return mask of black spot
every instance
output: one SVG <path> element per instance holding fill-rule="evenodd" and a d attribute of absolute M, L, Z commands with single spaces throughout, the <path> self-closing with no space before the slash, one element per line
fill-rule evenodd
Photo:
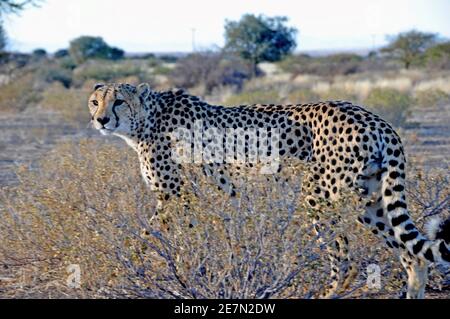
<path fill-rule="evenodd" d="M 397 185 L 393 187 L 393 190 L 397 192 L 402 192 L 404 190 L 404 186 L 402 185 Z"/>
<path fill-rule="evenodd" d="M 439 251 L 441 254 L 443 260 L 447 262 L 450 262 L 450 253 L 448 249 L 446 247 L 444 243 L 445 242 L 441 242 L 441 244 L 439 246 Z"/>
<path fill-rule="evenodd" d="M 398 161 L 394 160 L 390 160 L 389 163 L 390 165 L 395 167 L 396 166 L 398 165 Z"/>
<path fill-rule="evenodd" d="M 383 217 L 383 209 L 378 209 L 376 213 L 377 217 Z"/>
<path fill-rule="evenodd" d="M 436 239 L 443 239 L 447 244 L 450 243 L 450 218 L 446 220 L 439 225 L 439 230 L 436 235 Z"/>
<path fill-rule="evenodd" d="M 377 222 L 376 225 L 379 230 L 382 231 L 385 229 L 385 224 L 381 222 Z"/>
<path fill-rule="evenodd" d="M 396 209 L 397 208 L 405 208 L 406 210 L 407 206 L 406 203 L 405 203 L 401 201 L 397 201 L 393 203 L 392 203 L 387 206 L 388 211 L 392 211 Z"/>
<path fill-rule="evenodd" d="M 397 217 L 391 219 L 393 220 L 391 222 L 393 227 L 395 227 L 399 225 L 404 222 L 409 220 L 409 216 L 405 214 L 403 214 Z"/>
<path fill-rule="evenodd" d="M 434 259 L 433 254 L 430 248 L 428 248 L 424 255 L 426 259 L 430 261 L 430 262 L 434 262 Z"/>
<path fill-rule="evenodd" d="M 418 235 L 419 233 L 416 231 L 412 231 L 412 232 L 405 234 L 400 235 L 400 238 L 402 242 L 410 241 L 411 240 L 415 239 Z"/>
<path fill-rule="evenodd" d="M 418 241 L 413 247 L 413 252 L 414 254 L 418 254 L 421 250 L 423 246 L 426 241 L 427 240 L 422 239 Z"/>

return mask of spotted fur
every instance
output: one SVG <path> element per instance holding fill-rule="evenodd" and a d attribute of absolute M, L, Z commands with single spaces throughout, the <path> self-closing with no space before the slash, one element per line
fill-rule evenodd
<path fill-rule="evenodd" d="M 97 85 L 89 100 L 89 104 L 93 125 L 104 134 L 112 134 L 122 137 L 138 153 L 142 175 L 152 190 L 158 193 L 158 209 L 162 208 L 165 201 L 181 195 L 182 180 L 180 174 L 182 166 L 171 159 L 172 146 L 169 135 L 177 128 L 193 129 L 196 120 L 203 120 L 205 126 L 222 129 L 231 128 L 276 128 L 280 131 L 279 154 L 283 160 L 298 160 L 308 163 L 304 191 L 310 206 L 315 209 L 319 200 L 333 201 L 339 199 L 340 193 L 345 188 L 358 191 L 367 202 L 365 213 L 357 220 L 383 240 L 398 254 L 408 274 L 408 298 L 423 298 L 427 274 L 427 267 L 430 262 L 449 264 L 450 260 L 449 249 L 443 239 L 429 240 L 422 235 L 411 220 L 407 207 L 405 195 L 405 155 L 401 140 L 390 124 L 367 110 L 350 102 L 338 101 L 291 105 L 254 105 L 231 107 L 213 106 L 180 90 L 156 92 L 149 89 L 148 85 L 142 84 L 137 87 L 125 84 Z M 236 196 L 236 189 L 232 182 L 229 163 L 201 164 L 205 173 L 218 183 L 219 187 L 231 196 Z M 334 243 L 334 248 L 330 250 L 334 280 L 329 297 L 337 288 L 337 281 L 347 280 L 339 277 L 336 260 L 344 260 L 344 278 L 352 268 L 346 255 L 347 237 Z"/>

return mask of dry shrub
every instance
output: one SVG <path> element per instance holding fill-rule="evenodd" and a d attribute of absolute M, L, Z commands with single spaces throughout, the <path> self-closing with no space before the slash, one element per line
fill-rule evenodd
<path fill-rule="evenodd" d="M 73 70 L 73 80 L 75 85 L 80 86 L 88 80 L 94 80 L 98 82 L 117 82 L 118 80 L 132 76 L 136 76 L 142 81 L 147 81 L 151 80 L 151 76 L 149 74 L 149 68 L 144 61 L 138 61 L 128 60 L 117 62 L 93 60 L 87 62 Z"/>
<path fill-rule="evenodd" d="M 64 121 L 72 125 L 81 125 L 86 126 L 89 121 L 89 115 L 86 111 L 87 97 L 90 91 L 85 89 L 68 89 L 58 83 L 54 83 L 45 90 L 42 95 L 42 99 L 40 103 L 43 109 L 57 112 L 64 117 Z"/>
<path fill-rule="evenodd" d="M 5 188 L 0 192 L 0 242 L 0 265 L 12 274 L 13 282 L 6 285 L 0 284 L 0 296 L 17 297 L 62 297 L 209 298 L 307 298 L 316 295 L 328 280 L 329 267 L 325 246 L 319 245 L 312 233 L 307 209 L 302 200 L 300 190 L 301 172 L 296 169 L 289 169 L 276 181 L 273 176 L 249 176 L 238 181 L 239 195 L 237 202 L 213 188 L 195 168 L 189 168 L 184 172 L 192 208 L 186 213 L 181 203 L 175 200 L 169 203 L 161 217 L 150 220 L 154 213 L 155 197 L 142 182 L 135 153 L 127 148 L 108 141 L 99 142 L 90 138 L 61 144 L 41 161 L 37 169 L 32 170 L 24 167 L 19 170 L 20 186 Z M 348 233 L 354 258 L 361 266 L 362 271 L 352 288 L 352 294 L 340 296 L 372 297 L 372 293 L 360 288 L 365 286 L 365 267 L 374 262 L 381 266 L 384 286 L 375 296 L 393 296 L 401 287 L 401 266 L 373 235 L 364 230 L 355 229 L 355 219 L 361 209 L 354 195 L 345 195 L 344 201 L 322 211 L 329 219 L 340 214 L 342 220 L 336 227 L 337 233 Z M 67 277 L 66 266 L 77 263 L 81 269 L 81 288 L 71 289 L 65 285 Z M 21 277 L 16 273 L 28 270 L 27 281 L 20 283 Z M 441 185 L 444 193 L 448 194 L 448 185 Z M 420 207 L 414 211 L 415 217 L 422 211 Z M 334 237 L 326 235 L 325 240 L 330 242 Z"/>
<path fill-rule="evenodd" d="M 290 93 L 287 98 L 287 103 L 296 104 L 301 103 L 305 103 L 316 102 L 320 99 L 318 95 L 313 92 L 312 90 L 305 88 L 301 89 L 297 89 Z"/>
<path fill-rule="evenodd" d="M 417 106 L 426 107 L 442 106 L 450 103 L 450 94 L 446 93 L 443 91 L 439 89 L 426 89 L 428 90 L 423 90 L 415 92 L 415 103 Z"/>
<path fill-rule="evenodd" d="M 248 65 L 239 58 L 232 55 L 228 55 L 218 52 L 200 52 L 191 54 L 179 60 L 170 75 L 170 79 L 173 84 L 178 87 L 192 88 L 199 87 L 203 87 L 203 93 L 209 94 L 215 89 L 224 86 L 228 86 L 232 87 L 238 91 L 241 90 L 244 84 L 251 76 L 251 71 Z"/>
<path fill-rule="evenodd" d="M 185 217 L 181 203 L 174 201 L 166 209 L 171 229 L 157 221 L 152 225 L 148 224 L 149 217 L 153 215 L 154 197 L 142 183 L 135 155 L 124 149 L 90 140 L 82 140 L 78 143 L 62 144 L 42 161 L 38 171 L 29 171 L 24 168 L 19 173 L 22 186 L 5 190 L 2 194 L 0 237 L 3 244 L 0 250 L 0 262 L 12 268 L 32 263 L 37 270 L 34 276 L 45 282 L 49 280 L 64 283 L 67 275 L 65 269 L 68 264 L 79 264 L 82 270 L 82 290 L 73 292 L 60 288 L 60 293 L 80 296 L 151 297 L 267 297 L 303 295 L 308 291 L 298 290 L 301 283 L 319 287 L 318 280 L 324 280 L 324 276 L 311 277 L 299 276 L 300 270 L 318 266 L 318 256 L 309 237 L 304 216 L 298 215 L 297 194 L 286 185 L 274 184 L 278 188 L 260 187 L 249 192 L 245 188 L 238 207 L 230 206 L 229 198 L 211 188 L 195 170 L 187 170 L 196 196 L 192 196 L 191 212 Z M 27 294 L 42 296 L 45 285 L 27 288 Z M 291 190 L 291 196 L 279 197 Z M 196 223 L 195 228 L 189 228 L 189 223 Z"/>
<path fill-rule="evenodd" d="M 0 112 L 20 112 L 24 110 L 31 104 L 35 103 L 39 101 L 40 97 L 38 93 L 35 88 L 35 84 L 33 75 L 29 73 L 25 73 L 25 74 L 13 79 L 6 84 L 0 85 Z"/>
<path fill-rule="evenodd" d="M 342 89 L 330 88 L 330 90 L 322 92 L 319 95 L 321 100 L 329 100 L 327 101 L 334 100 L 339 100 L 350 101 L 354 102 L 357 101 L 357 95 L 353 94 L 346 90 Z"/>
<path fill-rule="evenodd" d="M 280 104 L 280 97 L 278 91 L 273 89 L 269 90 L 255 90 L 247 91 L 237 94 L 231 96 L 224 101 L 224 104 L 230 106 L 250 104 Z"/>
<path fill-rule="evenodd" d="M 365 105 L 387 121 L 397 127 L 404 125 L 409 113 L 409 109 L 413 102 L 412 98 L 407 94 L 391 88 L 376 88 L 371 91 L 365 101 Z"/>

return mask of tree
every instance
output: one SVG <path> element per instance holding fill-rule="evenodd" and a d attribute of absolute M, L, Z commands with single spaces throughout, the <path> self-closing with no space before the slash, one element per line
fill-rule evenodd
<path fill-rule="evenodd" d="M 437 35 L 433 33 L 428 33 L 412 30 L 407 32 L 401 33 L 396 36 L 388 38 L 390 41 L 389 45 L 382 49 L 382 51 L 401 61 L 406 69 L 409 69 L 412 64 L 419 62 L 425 51 L 427 49 L 433 45 L 437 42 Z"/>
<path fill-rule="evenodd" d="M 427 49 L 424 54 L 425 58 L 426 66 L 437 69 L 450 69 L 450 41 L 445 41 L 447 42 L 440 43 Z"/>
<path fill-rule="evenodd" d="M 258 16 L 247 14 L 242 17 L 240 21 L 226 21 L 225 26 L 225 50 L 235 53 L 251 63 L 253 75 L 257 74 L 257 65 L 261 62 L 266 61 L 273 62 L 281 60 L 283 57 L 292 52 L 296 45 L 296 38 L 297 29 L 285 26 L 287 19 L 286 17 L 267 17 L 260 15 Z"/>
<path fill-rule="evenodd" d="M 21 11 L 25 9 L 29 5 L 37 6 L 43 0 L 24 0 L 20 1 L 14 0 L 0 0 L 0 55 L 4 51 L 7 44 L 7 38 L 5 29 L 3 27 L 3 15 L 13 13 L 17 14 Z"/>
<path fill-rule="evenodd" d="M 5 31 L 0 20 L 0 55 L 3 52 L 5 48 L 7 43 L 7 39 Z"/>
<path fill-rule="evenodd" d="M 54 57 L 58 59 L 63 58 L 69 56 L 69 51 L 66 49 L 61 49 L 57 50 L 54 54 Z"/>
<path fill-rule="evenodd" d="M 3 14 L 16 13 L 16 14 L 23 10 L 28 6 L 30 5 L 35 6 L 39 4 L 43 0 L 23 0 L 19 1 L 15 0 L 0 0 L 0 16 Z"/>
<path fill-rule="evenodd" d="M 32 53 L 33 58 L 37 59 L 37 60 L 45 58 L 47 55 L 47 51 L 45 49 L 39 48 L 37 49 L 35 49 Z"/>
<path fill-rule="evenodd" d="M 82 63 L 89 59 L 107 59 L 116 60 L 121 59 L 124 55 L 124 51 L 118 48 L 111 47 L 100 37 L 82 36 L 71 41 L 69 49 L 70 54 L 76 63 Z"/>

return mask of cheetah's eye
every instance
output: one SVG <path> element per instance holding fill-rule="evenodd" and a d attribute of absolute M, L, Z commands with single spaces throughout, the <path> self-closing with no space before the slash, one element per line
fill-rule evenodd
<path fill-rule="evenodd" d="M 113 107 L 115 107 L 121 105 L 124 103 L 125 103 L 125 101 L 120 99 L 118 99 L 114 102 Z"/>
<path fill-rule="evenodd" d="M 97 100 L 93 100 L 91 101 L 94 106 L 98 106 L 98 101 Z"/>

